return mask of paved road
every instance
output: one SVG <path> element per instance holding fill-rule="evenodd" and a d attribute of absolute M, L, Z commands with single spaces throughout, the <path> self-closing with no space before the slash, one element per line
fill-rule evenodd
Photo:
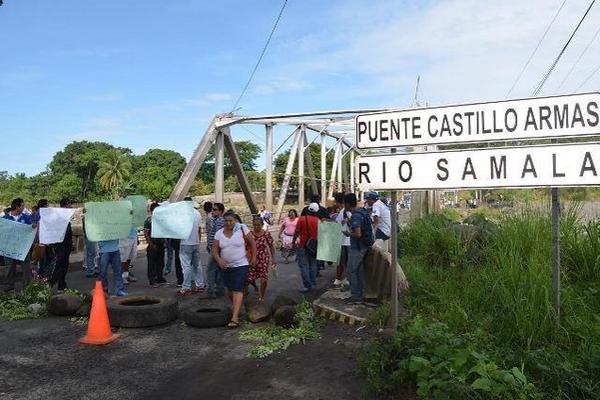
<path fill-rule="evenodd" d="M 108 346 L 96 347 L 78 345 L 77 340 L 85 334 L 85 327 L 76 326 L 64 318 L 43 319 L 0 323 L 0 396 L 3 400 L 24 399 L 196 399 L 361 399 L 373 398 L 366 393 L 364 380 L 357 374 L 356 353 L 372 334 L 366 328 L 356 333 L 356 329 L 331 321 L 323 330 L 321 340 L 292 347 L 286 351 L 263 360 L 252 359 L 245 356 L 251 345 L 238 341 L 238 332 L 223 328 L 207 329 L 190 328 L 178 321 L 159 327 L 139 329 L 121 329 L 122 338 Z M 284 294 L 300 299 L 298 289 L 300 282 L 297 264 L 280 265 L 280 276 L 270 282 L 269 297 Z M 176 287 L 149 288 L 145 279 L 146 262 L 143 251 L 135 264 L 135 271 L 140 280 L 130 286 L 130 293 L 151 293 L 175 297 Z M 85 277 L 80 265 L 73 265 L 67 280 L 71 287 L 89 291 L 93 288 L 94 281 Z M 330 266 L 319 280 L 320 287 L 325 287 L 331 281 L 334 271 Z M 199 302 L 199 298 L 186 298 L 184 302 Z M 167 278 L 172 281 L 176 278 L 172 272 Z"/>

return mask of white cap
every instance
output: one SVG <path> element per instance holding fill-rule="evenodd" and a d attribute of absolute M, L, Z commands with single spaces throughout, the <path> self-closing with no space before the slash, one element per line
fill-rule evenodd
<path fill-rule="evenodd" d="M 319 211 L 319 207 L 320 208 L 318 203 L 313 203 L 315 202 L 309 204 L 311 205 L 308 206 L 308 210 L 311 212 L 317 213 Z"/>

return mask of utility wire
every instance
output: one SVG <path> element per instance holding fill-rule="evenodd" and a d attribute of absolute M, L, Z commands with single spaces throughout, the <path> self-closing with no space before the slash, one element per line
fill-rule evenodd
<path fill-rule="evenodd" d="M 258 59 L 242 91 L 236 101 L 231 111 L 234 112 L 242 98 L 245 94 L 265 54 L 273 35 L 276 30 L 285 8 L 288 0 L 284 0 L 281 8 L 277 18 L 271 31 L 264 46 Z"/>
<path fill-rule="evenodd" d="M 559 61 L 562 57 L 567 48 L 578 30 L 583 22 L 587 16 L 593 5 L 595 4 L 596 0 L 592 0 L 586 11 L 573 31 L 571 35 L 554 61 L 538 85 L 534 91 L 532 96 L 537 96 L 540 92 Z"/>
<path fill-rule="evenodd" d="M 513 83 L 511 87 L 506 94 L 505 97 L 506 99 L 510 95 L 513 90 L 522 77 L 525 71 L 530 63 L 537 52 L 541 44 L 547 35 L 550 29 L 553 25 L 558 16 L 562 10 L 567 0 L 564 0 L 548 26 L 547 27 L 544 32 L 533 51 L 526 62 L 523 66 L 520 72 Z"/>
<path fill-rule="evenodd" d="M 580 54 L 577 59 L 573 64 L 568 72 L 560 84 L 555 91 L 555 93 L 558 92 L 571 74 L 582 58 L 583 56 L 589 49 L 597 37 L 600 33 L 600 26 L 599 26 L 594 35 Z"/>
<path fill-rule="evenodd" d="M 575 90 L 575 92 L 578 92 L 584 85 L 588 83 L 588 82 L 594 75 L 600 71 L 600 64 L 596 69 L 592 71 L 592 72 Z"/>

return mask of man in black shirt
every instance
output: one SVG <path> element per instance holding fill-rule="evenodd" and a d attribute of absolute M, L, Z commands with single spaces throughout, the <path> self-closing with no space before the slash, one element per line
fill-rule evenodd
<path fill-rule="evenodd" d="M 61 291 L 67 289 L 66 280 L 69 264 L 69 259 L 71 252 L 73 243 L 72 240 L 72 231 L 71 224 L 69 221 L 63 241 L 52 245 L 55 259 L 55 267 L 49 282 L 51 286 L 58 285 L 57 289 Z M 71 208 L 71 202 L 67 197 L 60 200 L 60 208 Z"/>
<path fill-rule="evenodd" d="M 320 201 L 320 197 L 317 193 L 317 195 L 313 195 L 312 194 L 310 203 L 317 203 L 319 206 L 319 210 L 316 215 L 320 220 L 326 219 L 330 219 L 330 215 L 326 208 L 321 205 L 319 201 Z M 308 206 L 305 206 L 301 212 L 301 216 L 309 215 L 308 214 Z"/>

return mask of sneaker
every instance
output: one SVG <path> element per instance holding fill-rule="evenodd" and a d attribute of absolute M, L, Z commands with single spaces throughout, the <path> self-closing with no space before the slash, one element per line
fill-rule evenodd
<path fill-rule="evenodd" d="M 182 289 L 178 291 L 178 294 L 182 296 L 186 296 L 191 294 L 193 292 L 189 289 Z"/>
<path fill-rule="evenodd" d="M 123 290 L 119 290 L 116 294 L 116 296 L 120 297 L 127 296 L 129 295 L 127 291 Z"/>
<path fill-rule="evenodd" d="M 333 283 L 333 287 L 336 288 L 340 288 L 342 285 L 342 281 L 338 279 L 335 279 Z"/>
<path fill-rule="evenodd" d="M 341 282 L 341 284 L 346 286 L 350 286 L 350 284 L 347 278 L 344 278 Z"/>
<path fill-rule="evenodd" d="M 310 288 L 302 287 L 304 288 L 299 289 L 299 292 L 302 293 L 306 293 L 310 292 Z"/>

